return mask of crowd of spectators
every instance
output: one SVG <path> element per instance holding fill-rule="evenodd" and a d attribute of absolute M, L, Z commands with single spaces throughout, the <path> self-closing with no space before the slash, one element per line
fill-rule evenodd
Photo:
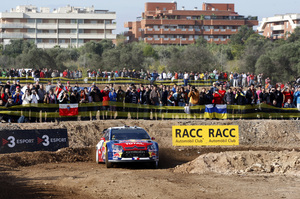
<path fill-rule="evenodd" d="M 1 86 L 0 104 L 4 106 L 21 105 L 32 103 L 37 103 L 54 104 L 103 102 L 104 109 L 109 109 L 109 101 L 128 103 L 152 105 L 171 106 L 190 106 L 210 104 L 251 105 L 263 103 L 271 105 L 280 108 L 298 108 L 300 111 L 300 88 L 290 87 L 288 85 L 278 84 L 271 86 L 267 77 L 265 86 L 259 85 L 255 85 L 250 79 L 250 85 L 245 87 L 236 86 L 232 87 L 214 82 L 212 88 L 197 87 L 189 85 L 185 86 L 178 86 L 174 83 L 173 86 L 158 85 L 130 85 L 124 91 L 120 85 L 115 88 L 113 84 L 107 85 L 104 89 L 99 89 L 94 82 L 90 87 L 80 87 L 77 82 L 71 86 L 69 81 L 64 86 L 59 80 L 55 86 L 49 80 L 47 85 L 40 84 L 38 80 L 33 84 L 29 83 L 22 86 L 19 80 L 7 81 L 6 84 Z"/>

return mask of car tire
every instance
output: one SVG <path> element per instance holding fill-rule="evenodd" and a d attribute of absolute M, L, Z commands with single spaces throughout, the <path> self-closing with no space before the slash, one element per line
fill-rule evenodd
<path fill-rule="evenodd" d="M 108 152 L 106 148 L 105 160 L 106 168 L 112 168 L 112 163 L 108 161 Z"/>
<path fill-rule="evenodd" d="M 99 159 L 98 149 L 96 149 L 96 163 L 100 164 Z"/>
<path fill-rule="evenodd" d="M 160 162 L 156 161 L 154 162 L 153 162 L 151 166 L 152 166 L 153 169 L 158 169 L 159 167 L 159 163 Z"/>

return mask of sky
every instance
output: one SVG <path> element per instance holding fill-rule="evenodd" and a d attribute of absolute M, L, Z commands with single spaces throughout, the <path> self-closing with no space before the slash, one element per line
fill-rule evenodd
<path fill-rule="evenodd" d="M 50 7 L 51 9 L 61 7 L 68 5 L 79 7 L 89 7 L 94 5 L 95 9 L 104 10 L 115 11 L 117 15 L 117 29 L 114 33 L 118 34 L 127 30 L 124 27 L 124 23 L 128 21 L 136 21 L 136 18 L 140 16 L 144 10 L 144 6 L 146 2 L 172 2 L 172 0 L 126 0 L 71 0 L 52 0 L 48 1 L 42 0 L 14 0 L 12 1 L 6 1 L 1 3 L 0 13 L 1 12 L 9 11 L 12 8 L 14 8 L 18 5 L 34 5 L 38 7 Z M 203 1 L 197 0 L 177 0 L 177 8 L 181 9 L 184 5 L 186 10 L 193 10 L 195 6 L 199 8 L 197 9 L 202 9 L 202 2 L 211 3 L 235 3 L 235 11 L 241 15 L 248 16 L 258 16 L 259 21 L 260 20 L 265 17 L 270 17 L 276 14 L 296 13 L 300 13 L 300 0 L 253 0 L 249 1 L 245 0 L 207 0 Z"/>

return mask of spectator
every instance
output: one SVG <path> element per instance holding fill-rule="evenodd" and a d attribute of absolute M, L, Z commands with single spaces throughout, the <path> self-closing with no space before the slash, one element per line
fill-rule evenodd
<path fill-rule="evenodd" d="M 297 90 L 294 94 L 294 101 L 296 105 L 298 110 L 300 111 L 300 88 L 299 86 Z"/>
<path fill-rule="evenodd" d="M 12 95 L 12 98 L 15 105 L 21 105 L 22 103 L 22 97 L 23 93 L 21 91 L 19 85 L 18 87 L 17 85 L 16 90 Z"/>
<path fill-rule="evenodd" d="M 29 90 L 30 89 L 26 89 L 24 95 L 22 97 L 22 105 L 30 104 L 31 102 L 31 96 Z"/>
<path fill-rule="evenodd" d="M 246 104 L 246 100 L 245 95 L 240 87 L 237 91 L 236 95 L 235 96 L 235 100 L 237 105 L 245 105 Z"/>
<path fill-rule="evenodd" d="M 46 90 L 45 92 L 43 84 L 41 84 L 39 90 L 38 88 L 38 93 L 39 99 L 38 103 L 43 103 L 44 102 L 44 98 L 46 94 Z"/>
<path fill-rule="evenodd" d="M 173 94 L 175 93 L 171 90 L 169 93 L 167 100 L 167 106 L 175 106 L 175 100 Z"/>
<path fill-rule="evenodd" d="M 227 93 L 226 94 L 225 92 L 224 101 L 227 105 L 233 105 L 234 103 L 234 94 L 232 90 L 232 88 L 229 88 Z"/>
<path fill-rule="evenodd" d="M 150 94 L 151 105 L 152 104 L 157 106 L 158 104 L 159 106 L 159 101 L 160 95 L 157 89 L 157 87 L 158 86 L 154 85 L 153 89 Z"/>
<path fill-rule="evenodd" d="M 187 86 L 188 85 L 189 75 L 186 71 L 184 74 L 184 86 Z"/>
<path fill-rule="evenodd" d="M 258 99 L 255 88 L 254 89 L 254 84 L 251 84 L 250 88 L 247 90 L 246 95 L 246 104 L 250 104 L 252 105 L 257 103 L 257 99 Z"/>
<path fill-rule="evenodd" d="M 216 90 L 214 94 L 213 92 L 213 99 L 212 103 L 215 104 L 222 104 L 223 100 L 223 98 L 222 94 L 218 93 L 220 92 Z"/>
<path fill-rule="evenodd" d="M 32 90 L 32 94 L 30 95 L 31 99 L 31 104 L 37 104 L 39 100 L 39 97 L 35 90 Z"/>
<path fill-rule="evenodd" d="M 4 93 L 2 93 L 1 98 L 3 102 L 4 105 L 7 103 L 9 98 L 11 98 L 11 93 L 9 92 L 9 88 L 8 87 L 4 87 Z"/>
<path fill-rule="evenodd" d="M 283 93 L 284 98 L 284 102 L 285 104 L 288 100 L 289 99 L 290 99 L 292 103 L 293 101 L 293 92 L 291 91 L 290 90 L 287 86 L 283 89 L 282 95 Z"/>
<path fill-rule="evenodd" d="M 283 104 L 283 95 L 281 91 L 280 87 L 277 87 L 277 90 L 273 93 L 275 94 L 275 98 L 278 104 L 277 103 L 277 107 L 281 108 Z"/>
<path fill-rule="evenodd" d="M 285 104 L 284 103 L 284 108 L 296 108 L 294 104 L 293 104 L 291 99 L 289 98 Z"/>
<path fill-rule="evenodd" d="M 46 94 L 46 98 L 44 98 L 44 102 L 48 104 L 57 104 L 57 98 L 53 91 L 53 89 L 50 89 L 49 92 L 49 94 Z"/>
<path fill-rule="evenodd" d="M 194 106 L 198 105 L 199 101 L 199 91 L 194 87 L 196 86 L 192 86 L 192 90 L 189 92 L 188 96 L 190 99 L 189 106 Z"/>

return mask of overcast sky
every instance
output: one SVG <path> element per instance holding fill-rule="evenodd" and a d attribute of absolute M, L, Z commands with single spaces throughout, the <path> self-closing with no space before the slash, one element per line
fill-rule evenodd
<path fill-rule="evenodd" d="M 68 5 L 84 7 L 89 7 L 93 5 L 98 9 L 113 11 L 117 12 L 117 29 L 114 33 L 120 33 L 125 31 L 124 22 L 129 21 L 135 21 L 137 16 L 141 16 L 141 14 L 144 10 L 144 6 L 145 2 L 170 2 L 172 1 L 159 0 L 161 1 L 153 0 L 86 0 L 49 0 L 51 1 L 43 0 L 19 0 L 7 1 L 3 0 L 1 4 L 0 11 L 3 12 L 12 8 L 14 8 L 18 5 L 34 5 L 38 7 L 48 7 L 52 8 L 62 7 Z M 190 10 L 195 7 L 202 8 L 202 2 L 211 3 L 235 3 L 235 11 L 241 15 L 250 16 L 258 16 L 260 21 L 264 17 L 274 16 L 275 14 L 300 13 L 300 0 L 287 0 L 283 1 L 279 0 L 253 0 L 249 1 L 245 0 L 208 0 L 204 1 L 194 0 L 177 0 L 178 8 L 179 10 L 184 5 L 186 10 Z"/>

